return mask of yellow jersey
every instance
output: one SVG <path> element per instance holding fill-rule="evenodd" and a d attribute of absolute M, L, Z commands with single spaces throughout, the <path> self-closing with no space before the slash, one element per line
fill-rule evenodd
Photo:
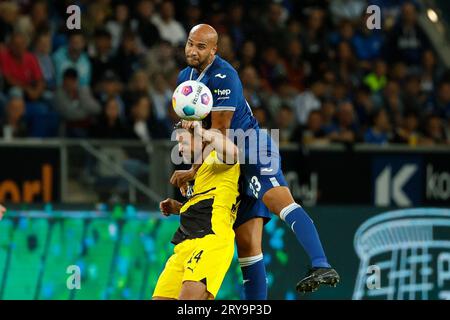
<path fill-rule="evenodd" d="M 191 197 L 180 209 L 180 226 L 172 239 L 172 243 L 177 244 L 187 239 L 201 238 L 209 234 L 214 234 L 218 236 L 229 238 L 234 236 L 233 226 L 236 216 L 239 192 L 238 187 L 240 172 L 240 167 L 238 163 L 229 165 L 223 163 L 218 159 L 216 151 L 214 149 L 203 162 L 196 174 Z"/>

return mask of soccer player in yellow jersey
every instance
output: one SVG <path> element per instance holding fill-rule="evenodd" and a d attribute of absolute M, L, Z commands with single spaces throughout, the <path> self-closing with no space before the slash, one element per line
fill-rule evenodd
<path fill-rule="evenodd" d="M 236 216 L 238 196 L 238 183 L 240 172 L 238 161 L 238 149 L 232 142 L 218 131 L 203 129 L 200 122 L 194 122 L 189 124 L 185 124 L 188 134 L 177 135 L 178 147 L 184 159 L 191 158 L 196 163 L 203 163 L 196 174 L 193 187 L 188 201 L 184 204 L 172 199 L 166 199 L 160 203 L 160 210 L 164 215 L 175 214 L 180 214 L 180 225 L 173 237 L 172 242 L 176 245 L 173 254 L 168 260 L 164 269 L 159 278 L 152 299 L 178 299 L 182 300 L 193 299 L 198 300 L 215 298 L 227 271 L 231 263 L 234 252 L 234 236 L 233 226 Z M 202 142 L 198 143 L 199 138 Z"/>

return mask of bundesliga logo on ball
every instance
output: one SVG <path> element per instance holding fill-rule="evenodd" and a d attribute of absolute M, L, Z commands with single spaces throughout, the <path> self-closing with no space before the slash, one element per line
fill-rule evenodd
<path fill-rule="evenodd" d="M 211 110 L 213 101 L 212 94 L 208 87 L 202 83 L 197 81 L 190 80 L 182 83 L 175 89 L 172 98 L 172 104 L 175 111 L 179 117 L 185 120 L 202 120 L 208 115 Z"/>

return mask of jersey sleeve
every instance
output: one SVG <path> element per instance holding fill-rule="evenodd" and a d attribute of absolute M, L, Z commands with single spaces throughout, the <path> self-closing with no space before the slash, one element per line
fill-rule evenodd
<path fill-rule="evenodd" d="M 213 75 L 214 79 L 212 91 L 213 97 L 213 106 L 212 111 L 235 111 L 241 98 L 243 94 L 242 87 L 240 80 L 237 73 L 230 73 L 232 72 L 224 73 L 226 72 Z"/>
<path fill-rule="evenodd" d="M 188 69 L 189 68 L 184 68 L 186 69 L 181 70 L 178 75 L 176 85 L 177 87 L 183 82 L 188 80 L 189 78 L 187 77 Z"/>

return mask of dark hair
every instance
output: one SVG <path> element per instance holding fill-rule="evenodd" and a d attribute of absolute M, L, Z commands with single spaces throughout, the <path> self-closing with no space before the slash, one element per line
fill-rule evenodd
<path fill-rule="evenodd" d="M 82 31 L 77 29 L 73 29 L 75 30 L 70 30 L 67 34 L 67 36 L 69 40 L 73 37 L 77 36 L 81 36 L 84 37 L 84 35 Z"/>
<path fill-rule="evenodd" d="M 106 38 L 110 39 L 112 38 L 111 34 L 107 29 L 103 28 L 97 28 L 94 33 L 94 38 Z"/>
<path fill-rule="evenodd" d="M 63 74 L 63 79 L 69 78 L 73 79 L 77 79 L 78 77 L 78 71 L 76 69 L 72 68 L 69 68 L 65 70 Z"/>

